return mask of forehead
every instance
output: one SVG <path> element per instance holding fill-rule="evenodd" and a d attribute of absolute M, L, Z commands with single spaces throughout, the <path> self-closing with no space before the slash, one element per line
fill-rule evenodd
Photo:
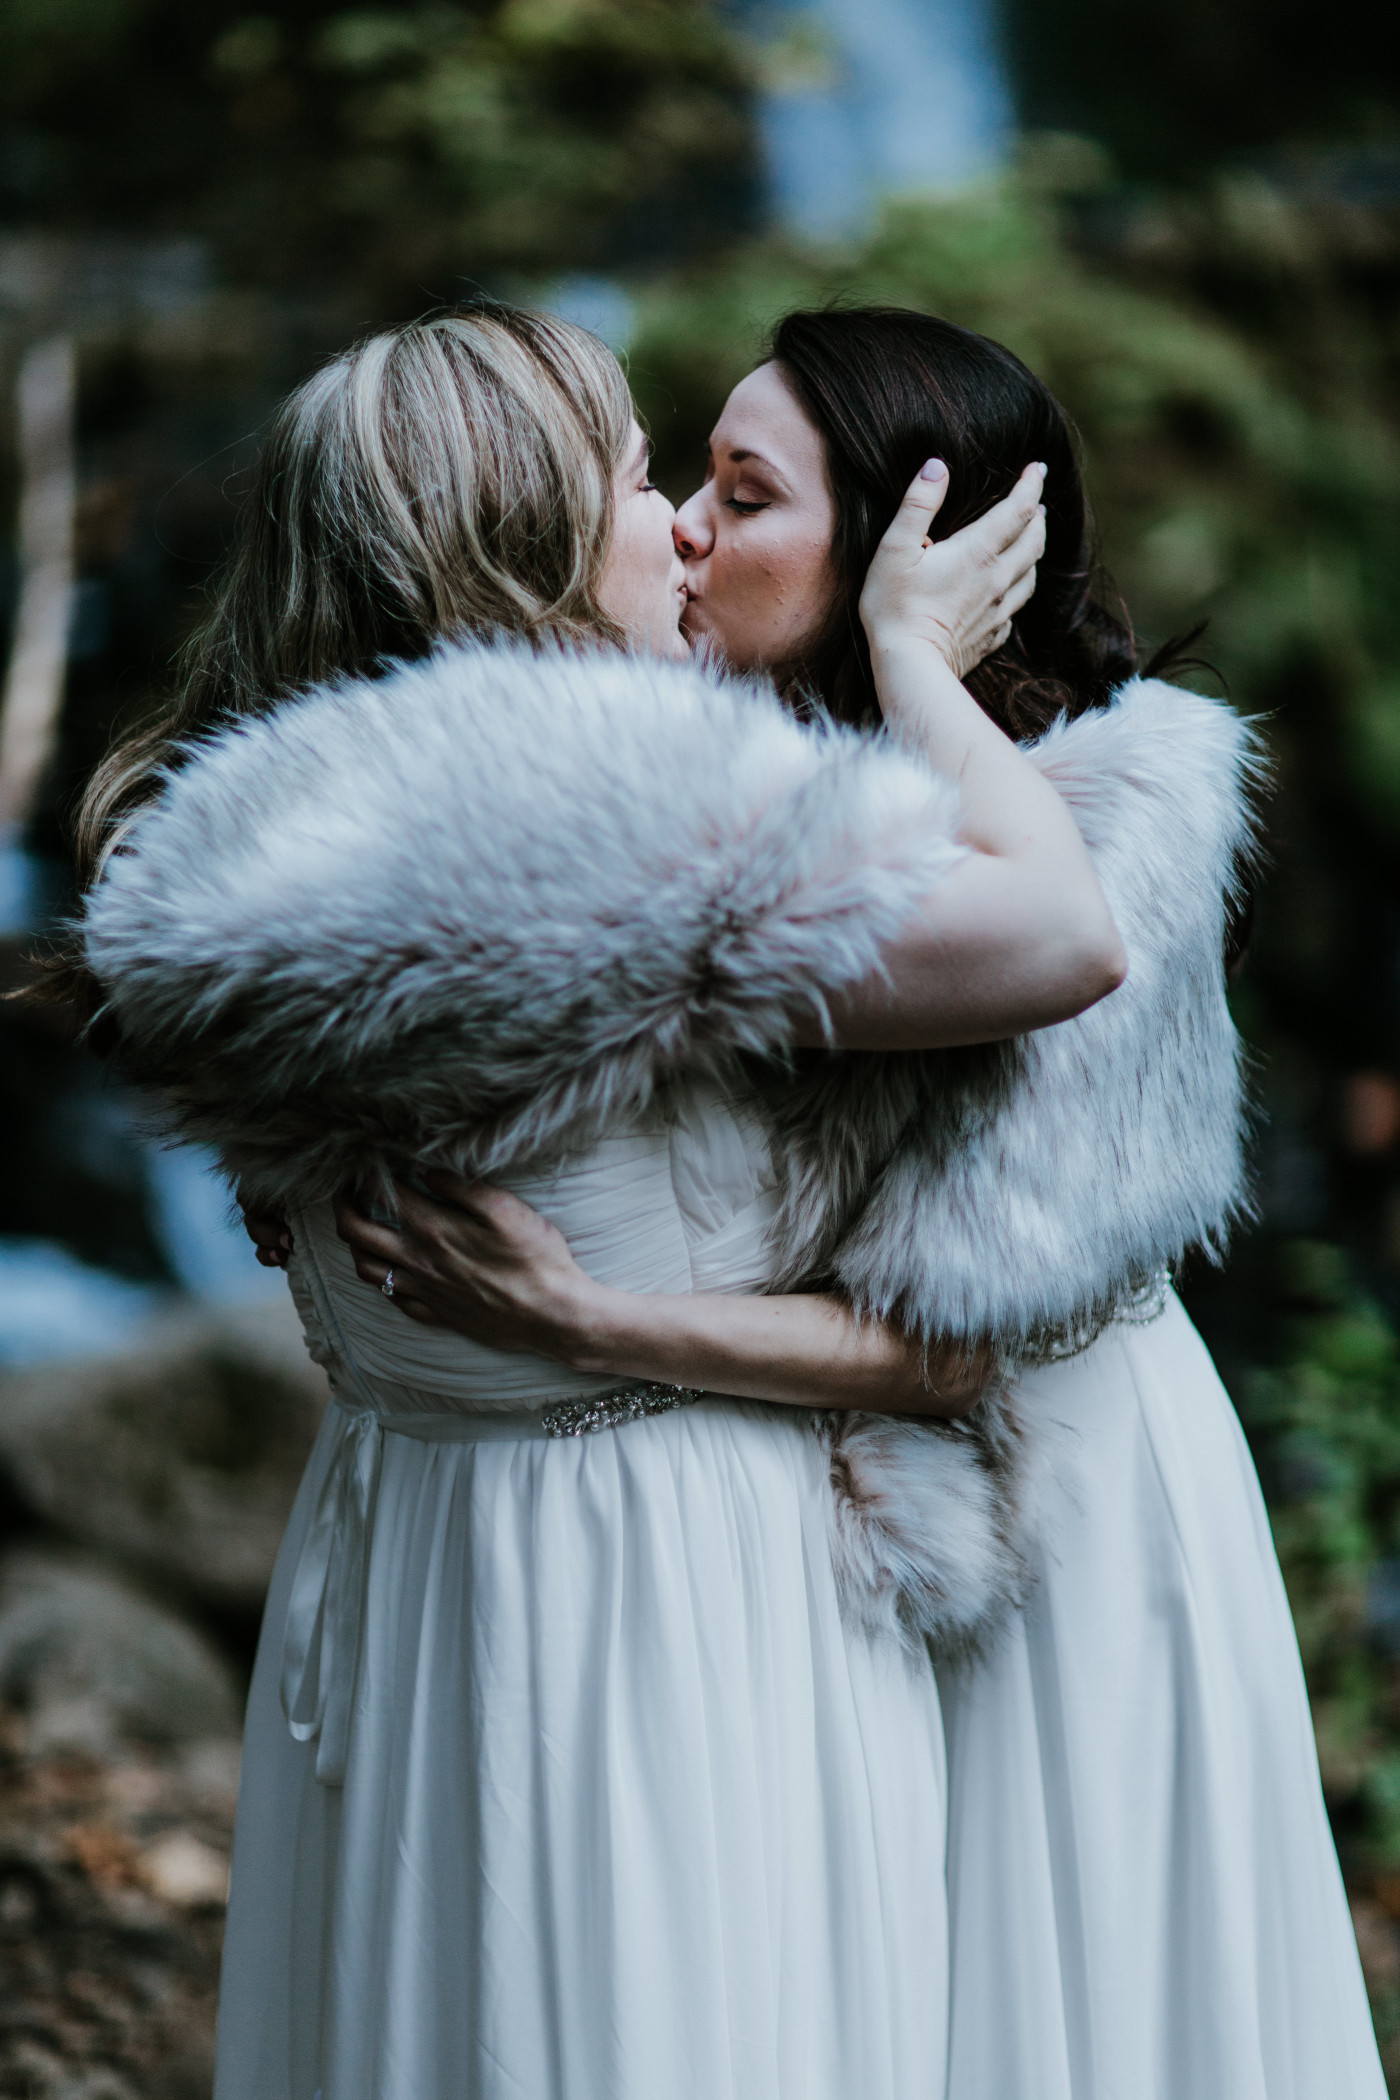
<path fill-rule="evenodd" d="M 710 440 L 717 456 L 752 451 L 782 470 L 826 472 L 823 440 L 776 365 L 770 363 L 758 367 L 732 390 Z"/>

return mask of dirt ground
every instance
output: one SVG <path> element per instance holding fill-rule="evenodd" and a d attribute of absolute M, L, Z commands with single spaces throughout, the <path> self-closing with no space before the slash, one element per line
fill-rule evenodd
<path fill-rule="evenodd" d="M 210 2100 L 218 1968 L 237 1783 L 237 1745 L 222 1739 L 198 1744 L 177 1759 L 129 1752 L 109 1762 L 87 1755 L 29 1755 L 20 1718 L 0 1710 L 0 2100 Z M 1352 1891 L 1353 1912 L 1393 2094 L 1400 2087 L 1400 1879 Z"/>
<path fill-rule="evenodd" d="M 0 1712 L 0 2094 L 7 2100 L 210 2100 L 217 1979 L 237 1778 L 237 1745 L 223 1740 L 197 1744 L 176 1760 L 130 1754 L 110 1762 L 79 1755 L 28 1756 L 19 1719 Z"/>

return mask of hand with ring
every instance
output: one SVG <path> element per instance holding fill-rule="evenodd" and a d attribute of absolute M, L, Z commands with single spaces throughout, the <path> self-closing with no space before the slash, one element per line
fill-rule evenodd
<path fill-rule="evenodd" d="M 590 1331 L 590 1314 L 603 1290 L 576 1262 L 562 1233 L 515 1195 L 442 1170 L 423 1175 L 432 1193 L 396 1182 L 397 1223 L 385 1223 L 371 1215 L 354 1190 L 342 1191 L 335 1204 L 336 1228 L 354 1257 L 357 1274 L 391 1300 L 397 1310 L 420 1324 L 452 1329 L 486 1346 L 570 1362 Z"/>

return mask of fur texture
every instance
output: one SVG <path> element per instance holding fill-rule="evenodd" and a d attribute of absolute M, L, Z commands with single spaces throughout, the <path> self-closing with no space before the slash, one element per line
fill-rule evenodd
<path fill-rule="evenodd" d="M 1245 1199 L 1239 1050 L 1224 997 L 1225 912 L 1251 841 L 1247 788 L 1257 761 L 1250 733 L 1224 706 L 1165 685 L 1133 682 L 1108 709 L 1053 728 L 1030 752 L 1075 810 L 1129 951 L 1128 983 L 1081 1018 L 1009 1044 L 935 1053 L 782 1055 L 799 1020 L 875 963 L 879 946 L 958 859 L 953 790 L 886 742 L 797 726 L 767 694 L 685 667 L 464 646 L 379 681 L 319 692 L 211 741 L 175 772 L 88 905 L 88 955 L 110 992 L 132 1075 L 163 1091 L 184 1131 L 212 1142 L 260 1198 L 326 1192 L 348 1174 L 425 1158 L 481 1173 L 597 1132 L 676 1070 L 746 1071 L 764 1102 L 784 1183 L 781 1284 L 836 1286 L 864 1313 L 998 1347 L 1007 1375 L 962 1423 L 829 1415 L 833 1550 L 847 1612 L 869 1630 L 966 1654 L 1025 1592 L 1052 1428 L 1026 1418 L 1013 1381 L 1016 1364 L 1083 1343 L 1191 1245 L 1216 1252 Z"/>
<path fill-rule="evenodd" d="M 460 646 L 384 679 L 320 691 L 212 739 L 175 772 L 88 902 L 86 950 L 119 1022 L 128 1070 L 167 1097 L 182 1131 L 215 1144 L 252 1195 L 267 1201 L 329 1193 L 348 1177 L 421 1159 L 485 1175 L 560 1141 L 579 1142 L 644 1100 L 667 1071 L 731 1067 L 736 1054 L 782 1050 L 799 1019 L 823 1015 L 826 994 L 875 967 L 880 947 L 958 858 L 955 791 L 892 747 L 800 728 L 769 694 L 683 665 Z"/>
<path fill-rule="evenodd" d="M 782 1221 L 786 1281 L 822 1274 L 871 1315 L 893 1315 L 918 1333 L 993 1343 L 1007 1368 L 1085 1346 L 1109 1320 L 1150 1312 L 1156 1279 L 1193 1247 L 1219 1258 L 1230 1223 L 1247 1209 L 1241 1052 L 1226 1000 L 1223 959 L 1227 914 L 1255 847 L 1250 795 L 1263 770 L 1254 733 L 1224 706 L 1159 682 L 1132 681 L 1108 709 L 1056 726 L 1028 752 L 1070 803 L 1088 845 L 1130 958 L 1124 987 L 1076 1019 L 1006 1044 L 949 1052 L 808 1058 L 798 1083 L 766 1088 L 788 1182 Z M 974 1651 L 1025 1592 L 1054 1425 L 1028 1419 L 1006 1382 L 964 1422 L 832 1416 L 827 1423 L 837 1501 L 833 1540 L 846 1609 L 871 1630 L 913 1640 L 929 1635 L 944 1656 Z"/>
<path fill-rule="evenodd" d="M 807 1058 L 800 1083 L 772 1090 L 772 1109 L 784 1132 L 789 1181 L 782 1225 L 787 1278 L 829 1272 L 860 1305 L 924 1334 L 988 1339 L 1015 1358 L 1102 1322 L 1193 1245 L 1216 1253 L 1245 1200 L 1239 1042 L 1228 1010 L 1223 968 L 1226 912 L 1254 844 L 1247 787 L 1259 764 L 1251 731 L 1223 705 L 1163 684 L 1132 681 L 1108 709 L 1055 725 L 1028 753 L 1073 809 L 1124 941 L 1130 966 L 1122 989 L 1075 1019 L 1007 1043 L 955 1051 Z"/>

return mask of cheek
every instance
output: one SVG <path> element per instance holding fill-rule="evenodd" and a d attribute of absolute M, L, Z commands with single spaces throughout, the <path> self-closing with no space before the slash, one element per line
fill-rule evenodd
<path fill-rule="evenodd" d="M 657 496 L 645 495 L 634 499 L 627 505 L 625 519 L 618 520 L 624 533 L 627 556 L 637 574 L 646 576 L 650 583 L 667 577 L 675 554 L 669 507 Z"/>
<path fill-rule="evenodd" d="M 721 589 L 732 605 L 792 639 L 818 622 L 830 598 L 832 583 L 828 546 L 809 534 L 757 533 L 732 545 L 722 566 Z"/>

